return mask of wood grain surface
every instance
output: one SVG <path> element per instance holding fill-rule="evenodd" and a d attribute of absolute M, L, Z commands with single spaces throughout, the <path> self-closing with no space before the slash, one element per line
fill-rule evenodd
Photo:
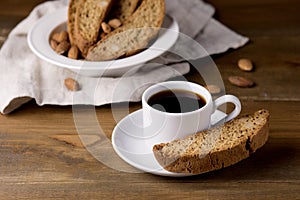
<path fill-rule="evenodd" d="M 215 18 L 234 30 L 250 38 L 250 42 L 244 47 L 237 50 L 230 50 L 224 54 L 212 56 L 224 80 L 226 92 L 236 95 L 241 99 L 243 107 L 242 113 L 251 113 L 262 108 L 269 109 L 271 114 L 270 123 L 270 137 L 266 145 L 249 158 L 233 166 L 221 170 L 187 178 L 174 178 L 162 177 L 144 173 L 128 173 L 115 170 L 100 162 L 88 152 L 82 143 L 77 133 L 78 128 L 88 134 L 85 143 L 91 143 L 99 138 L 95 133 L 100 128 L 88 123 L 90 119 L 86 113 L 94 107 L 83 107 L 79 112 L 88 125 L 84 127 L 75 127 L 74 114 L 71 106 L 37 106 L 33 100 L 9 115 L 0 115 L 0 199 L 153 199 L 158 198 L 187 199 L 300 199 L 300 52 L 300 1 L 296 0 L 226 0 L 208 0 L 216 9 Z M 9 33 L 16 24 L 26 17 L 35 6 L 44 1 L 40 0 L 11 0 L 0 2 L 0 44 L 2 45 Z M 118 104 L 113 106 L 113 113 L 111 105 L 96 107 L 95 113 L 103 135 L 110 138 L 113 129 L 118 121 L 127 114 L 142 107 L 140 103 L 131 103 L 128 110 L 127 104 Z M 252 88 L 239 88 L 230 84 L 227 78 L 232 75 L 244 76 L 255 81 L 256 86 Z M 254 72 L 244 72 L 238 69 L 237 62 L 239 58 L 250 58 L 255 64 Z M 194 70 L 185 77 L 190 81 L 201 82 Z M 118 167 L 131 168 L 119 159 L 117 163 Z M 102 138 L 100 138 L 99 144 L 103 144 Z"/>

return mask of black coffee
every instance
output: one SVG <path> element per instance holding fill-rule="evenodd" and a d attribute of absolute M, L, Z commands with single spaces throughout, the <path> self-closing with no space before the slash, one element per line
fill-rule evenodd
<path fill-rule="evenodd" d="M 202 107 L 206 104 L 206 102 L 204 98 L 198 94 L 189 91 L 183 90 L 165 90 L 151 96 L 148 101 L 148 104 L 154 108 L 158 110 L 170 113 L 184 113 L 194 111 Z"/>

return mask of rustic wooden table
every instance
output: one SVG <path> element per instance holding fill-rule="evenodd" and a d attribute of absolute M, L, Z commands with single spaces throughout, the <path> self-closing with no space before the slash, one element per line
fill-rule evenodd
<path fill-rule="evenodd" d="M 242 100 L 243 108 L 242 113 L 251 113 L 261 108 L 269 109 L 271 113 L 270 124 L 270 136 L 266 145 L 249 158 L 231 167 L 217 171 L 187 178 L 167 178 L 144 173 L 127 173 L 112 169 L 96 159 L 83 147 L 78 136 L 74 121 L 71 107 L 48 106 L 38 107 L 33 100 L 8 116 L 0 115 L 0 199 L 39 199 L 50 198 L 59 199 L 70 198 L 74 199 L 143 198 L 151 199 L 157 197 L 219 199 L 242 199 L 246 198 L 255 199 L 300 199 L 300 39 L 300 0 L 247 0 L 242 1 L 236 0 L 225 1 L 221 0 L 208 0 L 217 10 L 215 17 L 226 25 L 240 33 L 250 37 L 251 42 L 242 48 L 219 55 L 213 57 L 222 75 L 227 92 L 236 95 Z M 11 29 L 30 12 L 33 7 L 43 0 L 11 0 L 0 2 L 0 41 L 2 45 Z M 111 106 L 96 107 L 96 116 L 104 132 L 109 138 L 116 123 L 111 111 Z M 241 75 L 252 79 L 258 84 L 254 87 L 247 89 L 238 88 L 229 84 L 227 78 L 231 75 Z M 242 57 L 251 58 L 255 63 L 255 71 L 251 73 L 246 73 L 237 69 L 236 64 L 237 60 Z M 130 104 L 130 112 L 141 107 L 140 103 Z M 124 113 L 125 105 L 117 105 L 115 112 Z M 185 77 L 192 81 L 198 81 L 192 72 Z M 87 131 L 93 132 L 93 127 L 87 127 Z"/>

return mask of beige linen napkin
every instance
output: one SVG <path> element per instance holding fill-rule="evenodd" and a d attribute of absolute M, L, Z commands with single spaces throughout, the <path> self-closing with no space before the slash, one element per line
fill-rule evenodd
<path fill-rule="evenodd" d="M 157 59 L 165 65 L 155 66 L 150 65 L 143 67 L 135 73 L 127 76 L 117 77 L 102 77 L 96 78 L 80 76 L 68 70 L 60 68 L 38 58 L 29 48 L 27 42 L 27 33 L 37 20 L 43 16 L 56 10 L 68 6 L 68 0 L 59 0 L 46 2 L 37 6 L 26 19 L 25 19 L 13 29 L 0 51 L 0 83 L 2 86 L 0 89 L 0 109 L 1 113 L 5 114 L 9 113 L 30 100 L 34 98 L 38 105 L 52 104 L 53 105 L 71 105 L 78 104 L 93 105 L 97 106 L 112 103 L 127 101 L 140 101 L 143 91 L 152 84 L 164 81 L 177 76 L 181 76 L 189 72 L 189 64 L 171 54 L 167 54 Z M 175 17 L 179 24 L 181 32 L 193 38 L 201 44 L 206 50 L 210 54 L 225 52 L 228 48 L 237 48 L 244 45 L 249 39 L 239 35 L 221 24 L 212 18 L 214 11 L 213 7 L 199 0 L 166 0 L 166 12 Z M 77 79 L 81 87 L 80 91 L 76 92 L 69 91 L 63 86 L 64 79 L 69 77 Z M 193 47 L 189 47 L 190 52 L 195 59 L 205 55 L 197 52 Z M 177 47 L 185 44 L 184 41 L 179 41 Z"/>

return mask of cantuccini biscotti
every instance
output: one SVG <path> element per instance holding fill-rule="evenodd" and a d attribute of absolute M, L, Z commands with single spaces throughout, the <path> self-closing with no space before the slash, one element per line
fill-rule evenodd
<path fill-rule="evenodd" d="M 95 43 L 97 42 L 100 29 L 102 23 L 109 12 L 113 4 L 113 0 L 80 0 L 77 4 L 75 19 L 75 29 L 74 33 L 76 40 L 76 44 L 84 57 L 87 53 L 88 49 Z"/>
<path fill-rule="evenodd" d="M 140 0 L 118 0 L 116 1 L 115 1 L 111 10 L 111 14 L 110 12 L 109 17 L 111 19 L 117 18 L 115 19 L 119 19 L 122 22 L 126 21 L 134 12 L 136 9 Z"/>
<path fill-rule="evenodd" d="M 265 110 L 260 110 L 251 115 L 244 116 L 233 120 L 223 125 L 188 136 L 184 139 L 180 139 L 167 143 L 158 144 L 153 147 L 154 154 L 158 162 L 167 170 L 173 172 L 198 174 L 223 168 L 236 163 L 248 157 L 252 153 L 265 144 L 268 138 L 269 132 L 269 111 Z"/>
<path fill-rule="evenodd" d="M 164 17 L 165 13 L 165 4 L 164 0 L 143 0 L 141 4 L 133 14 L 126 20 L 122 26 L 116 29 L 107 35 L 97 43 L 94 47 L 90 48 L 88 53 L 85 59 L 92 61 L 100 61 L 111 60 L 116 59 L 123 56 L 129 56 L 141 50 L 147 46 L 150 41 L 157 33 L 163 22 Z"/>
<path fill-rule="evenodd" d="M 68 15 L 67 26 L 69 39 L 71 44 L 74 45 L 75 45 L 75 19 L 77 7 L 77 5 L 80 0 L 70 0 L 68 10 Z"/>

